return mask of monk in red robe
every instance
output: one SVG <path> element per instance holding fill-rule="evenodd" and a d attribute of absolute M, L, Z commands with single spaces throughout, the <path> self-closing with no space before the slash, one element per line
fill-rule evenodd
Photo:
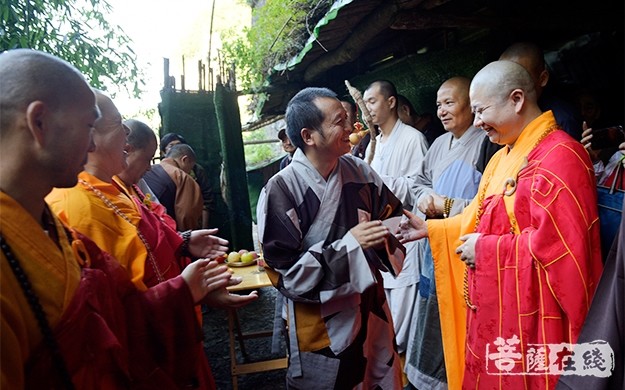
<path fill-rule="evenodd" d="M 171 372 L 157 361 L 154 351 L 167 354 L 172 360 L 192 359 L 188 354 L 194 350 L 202 335 L 195 320 L 193 307 L 197 302 L 228 296 L 225 288 L 231 281 L 231 275 L 213 262 L 201 260 L 189 266 L 179 275 L 145 292 L 140 292 L 131 282 L 127 272 L 88 238 L 67 228 L 46 206 L 43 198 L 52 188 L 73 186 L 89 152 L 94 150 L 92 127 L 99 116 L 94 94 L 80 73 L 69 64 L 53 56 L 32 50 L 20 49 L 0 53 L 0 219 L 0 389 L 76 388 L 105 389 L 146 388 L 173 389 L 189 383 L 190 370 Z"/>
<path fill-rule="evenodd" d="M 498 61 L 485 66 L 473 79 L 470 90 L 471 105 L 475 115 L 474 125 L 486 131 L 491 141 L 505 146 L 491 159 L 482 177 L 477 196 L 462 214 L 449 219 L 424 221 L 408 212 L 409 220 L 402 224 L 399 235 L 402 242 L 429 236 L 433 253 L 443 341 L 454 353 L 445 355 L 450 389 L 549 389 L 554 388 L 560 374 L 582 367 L 567 352 L 576 341 L 589 308 L 602 269 L 593 168 L 583 147 L 560 129 L 550 111 L 542 113 L 538 106 L 531 76 L 518 63 Z"/>
<path fill-rule="evenodd" d="M 127 271 L 130 278 L 139 290 L 150 290 L 178 276 L 186 266 L 183 257 L 188 255 L 200 258 L 213 258 L 225 253 L 227 241 L 213 235 L 217 229 L 209 230 L 188 231 L 180 235 L 139 202 L 133 199 L 122 181 L 114 175 L 128 169 L 127 152 L 137 152 L 126 143 L 130 128 L 123 125 L 121 115 L 111 99 L 99 91 L 95 91 L 96 103 L 102 116 L 94 122 L 94 142 L 97 148 L 88 154 L 85 170 L 78 175 L 78 184 L 71 188 L 56 188 L 45 198 L 52 210 L 68 225 L 91 238 L 100 247 L 113 255 Z M 198 337 L 194 348 L 190 348 L 184 360 L 166 349 L 154 350 L 152 355 L 168 373 L 189 373 L 187 384 L 208 390 L 215 387 L 203 348 L 202 340 Z M 208 299 L 203 302 L 211 306 L 228 306 L 237 307 L 257 299 L 256 291 L 246 295 L 230 294 L 224 289 L 224 294 L 217 300 Z M 200 329 L 196 320 L 195 326 Z"/>

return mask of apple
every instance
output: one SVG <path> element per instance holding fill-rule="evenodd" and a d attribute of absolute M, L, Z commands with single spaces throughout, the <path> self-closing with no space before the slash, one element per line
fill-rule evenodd
<path fill-rule="evenodd" d="M 245 263 L 249 263 L 254 261 L 255 260 L 254 256 L 252 252 L 247 252 L 241 255 L 241 262 Z"/>
<path fill-rule="evenodd" d="M 255 260 L 256 259 L 259 257 L 257 253 L 258 252 L 253 251 L 249 253 L 251 253 L 252 254 Z"/>
<path fill-rule="evenodd" d="M 241 254 L 235 251 L 233 251 L 229 253 L 227 258 L 227 262 L 231 263 L 240 262 L 241 260 Z"/>
<path fill-rule="evenodd" d="M 243 254 L 248 252 L 248 250 L 244 249 L 242 249 L 237 252 L 241 255 L 243 255 Z"/>

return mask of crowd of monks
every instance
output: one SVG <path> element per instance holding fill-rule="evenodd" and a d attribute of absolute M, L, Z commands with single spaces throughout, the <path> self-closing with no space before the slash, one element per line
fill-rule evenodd
<path fill-rule="evenodd" d="M 270 278 L 280 293 L 275 318 L 288 344 L 289 360 L 286 381 L 287 388 L 488 389 L 619 388 L 623 386 L 623 245 L 615 238 L 611 253 L 602 253 L 596 191 L 598 154 L 592 153 L 592 126 L 582 121 L 566 103 L 544 92 L 549 77 L 540 48 L 525 42 L 509 47 L 498 60 L 487 65 L 471 79 L 455 76 L 441 83 L 436 96 L 437 115 L 444 131 L 418 129 L 422 120 L 390 80 L 376 80 L 365 89 L 360 102 L 341 101 L 327 88 L 306 88 L 295 95 L 286 108 L 286 127 L 278 134 L 288 155 L 262 191 L 258 204 L 258 232 Z M 0 53 L 0 138 L 1 356 L 1 388 L 216 388 L 203 347 L 200 305 L 236 308 L 256 300 L 257 292 L 230 294 L 226 288 L 242 281 L 214 260 L 227 252 L 229 243 L 206 225 L 208 204 L 193 149 L 178 135 L 168 136 L 161 164 L 151 165 L 159 143 L 152 128 L 137 120 L 124 120 L 110 97 L 91 87 L 71 64 L 43 52 L 21 49 Z M 377 130 L 353 149 L 348 140 L 358 119 L 357 104 Z M 601 175 L 624 161 L 614 147 L 617 165 L 606 164 Z"/>

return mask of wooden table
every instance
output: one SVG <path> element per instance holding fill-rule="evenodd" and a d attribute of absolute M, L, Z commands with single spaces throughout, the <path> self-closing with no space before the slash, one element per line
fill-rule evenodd
<path fill-rule="evenodd" d="M 234 390 L 238 390 L 237 376 L 253 373 L 262 372 L 286 368 L 288 364 L 288 357 L 259 361 L 251 363 L 239 363 L 236 352 L 236 344 L 235 340 L 238 340 L 240 350 L 244 360 L 248 358 L 244 343 L 244 339 L 249 339 L 261 337 L 270 337 L 274 334 L 272 330 L 268 330 L 243 333 L 241 329 L 237 311 L 236 309 L 229 309 L 228 314 L 229 336 L 231 367 L 231 375 Z M 264 270 L 260 271 L 257 265 L 242 267 L 230 267 L 235 276 L 243 277 L 243 281 L 239 285 L 228 287 L 229 291 L 233 292 L 254 290 L 259 288 L 273 286 Z M 274 317 L 273 309 L 268 315 Z"/>

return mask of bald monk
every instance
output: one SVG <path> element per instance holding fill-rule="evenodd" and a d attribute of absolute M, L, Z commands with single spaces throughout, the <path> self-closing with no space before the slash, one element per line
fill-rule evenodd
<path fill-rule="evenodd" d="M 194 150 L 188 144 L 175 144 L 170 148 L 165 157 L 160 163 L 153 166 L 143 177 L 145 181 L 166 208 L 168 213 L 176 222 L 178 231 L 197 229 L 201 218 L 203 205 L 201 188 L 198 184 L 190 175 L 196 163 L 196 156 Z"/>
<path fill-rule="evenodd" d="M 89 153 L 84 169 L 78 176 L 78 184 L 71 188 L 55 188 L 46 198 L 52 210 L 68 225 L 93 239 L 99 247 L 112 254 L 126 270 L 136 287 L 141 290 L 153 289 L 178 277 L 187 264 L 185 255 L 212 258 L 225 253 L 227 241 L 214 236 L 216 229 L 184 233 L 180 235 L 148 210 L 144 204 L 133 199 L 127 188 L 115 175 L 129 169 L 127 156 L 130 151 L 134 162 L 137 153 L 141 153 L 140 148 L 127 146 L 128 127 L 123 125 L 120 114 L 113 102 L 100 91 L 96 91 L 96 102 L 102 116 L 94 122 L 94 141 L 97 148 Z M 152 355 L 167 372 L 181 377 L 180 385 L 198 385 L 202 388 L 215 388 L 202 346 L 202 333 L 197 321 L 188 319 L 176 325 L 176 331 L 197 335 L 195 339 L 187 345 L 179 342 L 175 348 L 186 351 L 183 358 L 163 350 L 153 349 Z M 204 303 L 215 306 L 239 306 L 257 298 L 256 292 L 243 296 L 229 294 L 224 287 L 220 296 L 212 297 Z M 146 147 L 151 148 L 151 142 Z"/>
<path fill-rule="evenodd" d="M 556 120 L 556 123 L 567 133 L 577 140 L 581 140 L 582 130 L 582 119 L 578 111 L 573 105 L 554 95 L 547 87 L 550 77 L 544 59 L 544 55 L 542 49 L 534 43 L 528 42 L 517 42 L 508 47 L 500 56 L 498 60 L 505 60 L 514 62 L 524 67 L 529 73 L 532 79 L 536 93 L 539 107 L 543 112 L 551 110 Z M 490 158 L 501 146 L 491 143 L 485 138 L 482 147 L 482 155 L 478 164 L 478 170 L 483 171 Z"/>
<path fill-rule="evenodd" d="M 0 258 L 0 388 L 12 389 L 31 388 L 84 388 L 119 389 L 134 386 L 149 388 L 177 388 L 180 379 L 165 372 L 151 356 L 152 348 L 167 350 L 175 358 L 184 358 L 177 345 L 196 342 L 198 333 L 177 332 L 178 323 L 195 320 L 193 306 L 235 281 L 213 262 L 199 261 L 186 268 L 181 275 L 146 293 L 139 293 L 118 263 L 86 237 L 67 228 L 46 206 L 43 198 L 52 188 L 73 186 L 89 152 L 94 150 L 92 127 L 99 117 L 94 95 L 81 74 L 69 64 L 51 55 L 27 49 L 18 49 L 0 53 L 0 224 L 1 253 Z"/>
<path fill-rule="evenodd" d="M 447 133 L 437 138 L 428 150 L 416 176 L 413 188 L 418 210 L 430 218 L 448 218 L 460 213 L 476 194 L 481 175 L 475 168 L 484 132 L 474 126 L 469 97 L 470 80 L 463 77 L 453 77 L 442 83 L 437 92 L 436 100 L 437 114 Z M 441 338 L 440 316 L 437 295 L 438 286 L 434 274 L 432 254 L 427 240 L 420 240 L 419 244 L 420 278 L 417 300 L 417 316 L 412 322 L 406 370 L 409 380 L 416 388 L 444 389 L 447 385 L 443 348 L 445 344 Z M 453 351 L 444 355 L 454 359 Z M 448 293 L 447 288 L 440 288 L 442 294 Z"/>
<path fill-rule="evenodd" d="M 477 73 L 470 86 L 471 107 L 475 115 L 474 125 L 485 130 L 491 141 L 504 146 L 490 161 L 481 180 L 476 198 L 456 217 L 424 221 L 408 212 L 409 220 L 401 226 L 400 239 L 406 241 L 429 236 L 438 289 L 448 288 L 448 296 L 439 296 L 439 307 L 445 308 L 440 314 L 449 321 L 442 322 L 442 339 L 454 339 L 455 361 L 446 360 L 450 388 L 486 388 L 491 389 L 554 388 L 559 375 L 546 374 L 527 365 L 531 345 L 575 343 L 582 327 L 602 269 L 599 244 L 599 231 L 592 165 L 582 145 L 561 130 L 551 112 L 541 113 L 532 78 L 522 66 L 510 61 L 498 61 L 490 64 Z M 533 372 L 540 375 L 513 375 Z"/>

